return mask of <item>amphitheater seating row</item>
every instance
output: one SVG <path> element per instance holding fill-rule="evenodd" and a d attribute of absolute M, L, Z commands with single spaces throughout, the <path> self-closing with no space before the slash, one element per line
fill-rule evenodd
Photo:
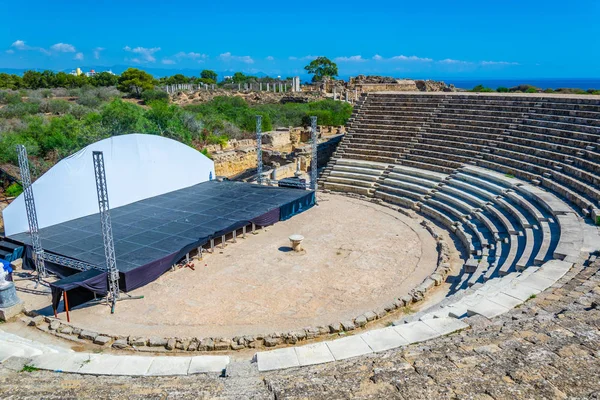
<path fill-rule="evenodd" d="M 356 193 L 412 209 L 448 228 L 462 243 L 468 254 L 464 269 L 466 283 L 471 286 L 488 279 L 542 264 L 554 258 L 576 263 L 583 245 L 584 217 L 598 215 L 600 190 L 595 187 L 600 180 L 597 145 L 600 141 L 600 101 L 554 98 L 497 96 L 370 94 L 361 98 L 349 127 L 349 131 L 321 177 L 321 187 L 331 190 Z"/>

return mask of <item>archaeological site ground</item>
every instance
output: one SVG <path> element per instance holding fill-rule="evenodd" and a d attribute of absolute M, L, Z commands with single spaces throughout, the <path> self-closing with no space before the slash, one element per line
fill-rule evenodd
<path fill-rule="evenodd" d="M 305 103 L 321 97 L 354 110 L 345 125 L 320 123 L 312 118 L 299 127 L 264 127 L 259 114 L 253 135 L 208 146 L 204 154 L 171 138 L 141 134 L 106 137 L 61 160 L 31 182 L 28 146 L 19 147 L 17 172 L 12 174 L 25 189 L 3 209 L 5 236 L 0 238 L 0 256 L 15 269 L 0 277 L 0 393 L 3 398 L 388 399 L 552 399 L 600 398 L 600 95 L 462 92 L 433 81 L 390 80 L 360 77 L 344 85 L 329 81 L 304 92 L 294 77 L 293 89 L 280 85 L 276 101 Z M 212 91 L 205 85 L 165 86 L 171 102 L 201 104 Z M 232 89 L 249 99 L 276 96 L 273 87 L 244 87 Z"/>

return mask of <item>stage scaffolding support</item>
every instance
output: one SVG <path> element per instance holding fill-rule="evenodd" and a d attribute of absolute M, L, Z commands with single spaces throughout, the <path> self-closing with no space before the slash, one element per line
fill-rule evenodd
<path fill-rule="evenodd" d="M 116 302 L 119 298 L 119 273 L 116 266 L 116 258 L 115 254 L 109 203 L 105 170 L 103 152 L 99 151 L 93 151 L 93 160 L 96 183 L 102 231 L 106 261 L 106 265 L 109 287 L 109 291 L 108 296 L 111 303 L 111 313 L 114 313 Z"/>
<path fill-rule="evenodd" d="M 257 151 L 257 183 L 262 184 L 263 161 L 262 160 L 262 118 L 260 115 L 256 115 L 256 129 Z"/>
<path fill-rule="evenodd" d="M 46 272 L 44 258 L 44 253 L 39 235 L 39 229 L 30 173 L 28 158 L 26 149 L 24 145 L 17 145 L 18 159 L 22 183 L 23 188 L 24 200 L 33 250 L 34 261 L 37 272 L 38 283 L 44 278 L 46 277 Z"/>
<path fill-rule="evenodd" d="M 310 181 L 311 189 L 316 192 L 318 186 L 317 182 L 318 176 L 318 148 L 317 125 L 317 116 L 311 116 L 311 144 L 312 148 L 311 165 Z"/>

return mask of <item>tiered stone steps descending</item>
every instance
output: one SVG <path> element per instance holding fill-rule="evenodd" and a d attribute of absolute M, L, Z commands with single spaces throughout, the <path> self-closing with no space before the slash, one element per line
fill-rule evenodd
<path fill-rule="evenodd" d="M 575 262 L 583 246 L 584 216 L 600 215 L 598 208 L 600 190 L 593 186 L 600 182 L 600 154 L 597 149 L 600 138 L 600 101 L 551 98 L 452 94 L 445 95 L 433 94 L 414 95 L 385 93 L 372 94 L 364 99 L 354 121 L 348 139 L 344 141 L 337 158 L 330 165 L 327 178 L 322 180 L 325 189 L 358 193 L 415 210 L 447 227 L 463 244 L 469 255 L 464 268 L 469 286 L 536 265 L 540 265 L 553 258 Z M 369 172 L 359 170 L 357 162 L 370 163 Z M 534 185 L 541 185 L 552 192 L 538 188 Z M 514 177 L 530 180 L 530 184 Z M 576 212 L 567 202 L 576 207 Z"/>

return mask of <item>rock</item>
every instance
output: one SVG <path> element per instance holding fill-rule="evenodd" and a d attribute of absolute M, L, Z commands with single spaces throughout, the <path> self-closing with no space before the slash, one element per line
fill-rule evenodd
<path fill-rule="evenodd" d="M 58 330 L 61 325 L 60 321 L 54 320 L 50 323 L 49 328 L 51 330 Z"/>
<path fill-rule="evenodd" d="M 116 349 L 125 349 L 129 347 L 129 346 L 126 339 L 119 339 L 114 342 L 113 341 L 112 347 Z"/>
<path fill-rule="evenodd" d="M 443 280 L 442 276 L 438 274 L 432 274 L 430 277 L 430 278 L 435 284 L 435 286 L 438 286 L 442 284 Z"/>
<path fill-rule="evenodd" d="M 231 342 L 229 339 L 222 339 L 219 341 L 214 343 L 214 350 L 218 350 L 216 351 L 223 350 L 227 350 L 230 348 Z"/>
<path fill-rule="evenodd" d="M 305 329 L 306 333 L 306 337 L 307 339 L 311 339 L 315 338 L 320 335 L 320 331 L 318 328 L 314 327 L 310 327 Z"/>
<path fill-rule="evenodd" d="M 167 340 L 166 338 L 156 337 L 150 337 L 148 341 L 148 346 L 153 347 L 163 347 L 167 345 Z"/>
<path fill-rule="evenodd" d="M 128 339 L 129 345 L 134 346 L 146 346 L 148 339 L 144 337 L 136 337 L 130 336 Z"/>
<path fill-rule="evenodd" d="M 423 298 L 423 297 L 422 293 L 416 291 L 412 293 L 412 302 L 418 302 L 422 300 Z"/>
<path fill-rule="evenodd" d="M 75 335 L 80 335 L 80 334 L 82 331 L 82 329 L 74 327 L 73 326 L 73 330 L 72 334 Z"/>
<path fill-rule="evenodd" d="M 44 317 L 40 315 L 39 315 L 30 319 L 29 323 L 27 324 L 30 326 L 37 326 L 44 322 Z"/>
<path fill-rule="evenodd" d="M 367 318 L 363 315 L 362 315 L 358 317 L 354 320 L 354 323 L 357 325 L 355 326 L 361 327 L 367 324 Z"/>
<path fill-rule="evenodd" d="M 93 341 L 94 344 L 102 345 L 103 346 L 109 343 L 112 339 L 111 337 L 106 336 L 102 335 L 98 335 Z"/>
<path fill-rule="evenodd" d="M 246 347 L 242 344 L 240 344 L 233 342 L 231 345 L 231 349 L 234 350 L 239 350 L 244 348 Z"/>
<path fill-rule="evenodd" d="M 305 330 L 298 330 L 290 333 L 291 336 L 295 336 L 298 340 L 303 340 L 307 338 L 307 334 Z"/>
<path fill-rule="evenodd" d="M 321 335 L 325 335 L 329 333 L 330 332 L 329 327 L 323 326 L 318 326 L 317 329 L 319 330 L 319 334 Z"/>
<path fill-rule="evenodd" d="M 209 351 L 214 350 L 214 343 L 212 339 L 210 338 L 205 338 L 201 340 L 199 345 L 198 348 L 199 351 Z"/>
<path fill-rule="evenodd" d="M 377 315 L 373 311 L 369 311 L 364 314 L 364 315 L 367 321 L 369 321 L 369 322 L 374 320 L 377 319 Z"/>
<path fill-rule="evenodd" d="M 600 301 L 596 300 L 591 303 L 591 308 L 594 309 L 600 309 Z"/>
<path fill-rule="evenodd" d="M 281 338 L 269 337 L 268 335 L 266 338 L 265 336 L 264 343 L 265 347 L 273 347 L 278 345 L 281 344 Z"/>
<path fill-rule="evenodd" d="M 400 300 L 404 303 L 403 304 L 405 307 L 409 305 L 413 302 L 413 297 L 409 295 L 405 295 L 407 296 L 402 296 Z"/>
<path fill-rule="evenodd" d="M 67 325 L 63 325 L 59 330 L 61 334 L 62 333 L 68 335 L 69 335 L 73 332 L 73 328 L 72 327 Z"/>
<path fill-rule="evenodd" d="M 392 303 L 390 303 L 383 307 L 386 312 L 390 312 L 396 309 L 396 304 Z"/>
<path fill-rule="evenodd" d="M 355 329 L 356 328 L 353 322 L 348 320 L 346 321 L 342 321 L 341 324 L 344 331 L 351 331 Z"/>
<path fill-rule="evenodd" d="M 191 341 L 190 339 L 181 339 L 176 341 L 175 348 L 179 350 L 187 350 Z"/>
<path fill-rule="evenodd" d="M 196 340 L 192 340 L 189 344 L 187 348 L 187 351 L 196 351 L 198 348 L 199 343 Z"/>
<path fill-rule="evenodd" d="M 167 340 L 166 346 L 165 346 L 167 350 L 174 350 L 175 348 L 176 343 L 177 343 L 176 339 L 172 338 L 171 338 Z"/>
<path fill-rule="evenodd" d="M 341 328 L 341 324 L 337 323 L 333 323 L 335 324 L 331 324 L 328 326 L 330 334 L 331 333 L 336 333 L 340 332 Z"/>
<path fill-rule="evenodd" d="M 82 339 L 94 341 L 99 334 L 95 332 L 92 331 L 82 330 L 79 334 L 78 338 Z"/>

